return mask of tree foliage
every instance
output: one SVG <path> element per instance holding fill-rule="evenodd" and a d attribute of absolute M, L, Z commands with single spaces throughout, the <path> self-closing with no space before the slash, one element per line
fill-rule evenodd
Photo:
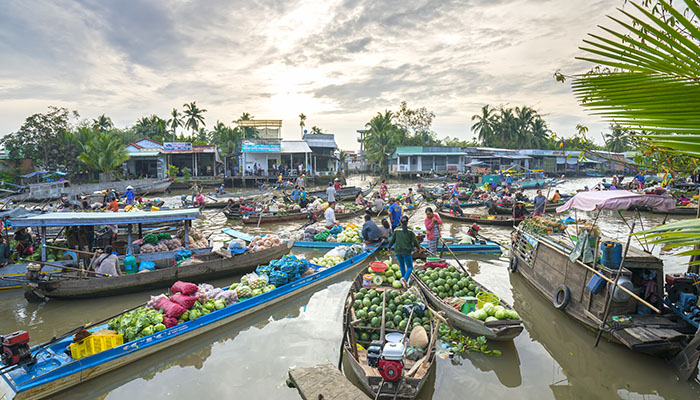
<path fill-rule="evenodd" d="M 475 121 L 471 128 L 477 135 L 482 145 L 490 147 L 495 147 L 519 149 L 526 148 L 550 148 L 552 143 L 551 137 L 552 133 L 541 115 L 531 107 L 526 106 L 511 108 L 502 107 L 495 109 L 488 105 L 482 106 L 481 113 L 472 116 L 472 121 Z"/>
<path fill-rule="evenodd" d="M 368 161 L 377 165 L 380 173 L 387 173 L 390 157 L 400 143 L 401 134 L 399 129 L 394 123 L 394 112 L 387 110 L 383 113 L 378 113 L 364 126 L 368 129 L 363 140 Z"/>
<path fill-rule="evenodd" d="M 196 104 L 196 102 L 192 102 L 183 104 L 184 110 L 184 127 L 192 132 L 193 135 L 199 131 L 200 125 L 202 127 L 206 126 L 205 120 L 203 114 L 208 110 L 204 109 L 200 109 Z"/>
<path fill-rule="evenodd" d="M 129 156 L 121 140 L 116 136 L 107 131 L 97 130 L 93 128 L 82 127 L 70 134 L 71 141 L 79 148 L 80 152 L 78 159 L 86 167 L 88 171 L 98 171 L 104 173 L 109 173 L 117 171 L 121 166 L 123 162 L 128 160 Z"/>
<path fill-rule="evenodd" d="M 631 142 L 631 137 L 632 133 L 629 129 L 616 124 L 610 124 L 610 132 L 604 134 L 605 146 L 606 150 L 612 152 L 620 153 L 628 151 L 632 149 Z"/>

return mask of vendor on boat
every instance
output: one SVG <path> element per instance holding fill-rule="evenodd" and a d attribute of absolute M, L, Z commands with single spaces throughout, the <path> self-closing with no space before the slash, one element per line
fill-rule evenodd
<path fill-rule="evenodd" d="M 407 288 L 409 279 L 413 269 L 413 259 L 412 254 L 415 249 L 421 249 L 420 243 L 418 241 L 414 232 L 408 229 L 408 216 L 403 216 L 400 221 L 401 228 L 394 230 L 393 235 L 388 245 L 387 254 L 391 253 L 392 246 L 395 246 L 396 256 L 399 263 L 400 270 L 402 275 L 401 282 L 405 288 Z"/>
<path fill-rule="evenodd" d="M 335 178 L 334 181 L 333 185 L 336 191 L 337 192 L 341 190 L 342 188 L 342 184 L 338 178 Z"/>
<path fill-rule="evenodd" d="M 133 187 L 131 185 L 127 186 L 126 191 L 121 197 L 125 197 L 126 199 L 126 204 L 130 206 L 133 206 L 135 195 Z"/>
<path fill-rule="evenodd" d="M 328 203 L 332 203 L 336 201 L 336 194 L 337 192 L 332 182 L 331 182 L 326 190 L 327 199 Z"/>
<path fill-rule="evenodd" d="M 330 229 L 339 224 L 336 220 L 335 213 L 335 202 L 331 202 L 328 207 L 325 211 L 324 213 L 325 219 L 325 224 L 327 229 Z"/>
<path fill-rule="evenodd" d="M 33 239 L 31 234 L 26 227 L 22 227 L 14 233 L 14 238 L 18 243 L 16 249 L 17 252 L 20 257 L 24 257 L 32 255 L 34 251 L 33 246 Z"/>
<path fill-rule="evenodd" d="M 192 199 L 193 203 L 197 195 L 200 191 L 200 189 L 196 181 L 194 183 L 190 190 L 191 190 Z"/>
<path fill-rule="evenodd" d="M 537 190 L 537 195 L 534 199 L 534 203 L 535 207 L 533 215 L 535 216 L 539 216 L 543 215 L 545 207 L 546 200 L 547 200 L 545 196 L 542 194 L 542 190 L 540 189 L 541 190 Z"/>
<path fill-rule="evenodd" d="M 424 222 L 426 230 L 426 239 L 428 242 L 428 248 L 433 254 L 437 253 L 438 242 L 440 238 L 441 227 L 442 221 L 439 215 L 433 212 L 432 208 L 429 207 L 425 209 L 426 218 Z"/>
<path fill-rule="evenodd" d="M 391 231 L 391 227 L 389 223 L 385 217 L 381 222 L 382 225 L 379 228 L 381 232 L 381 235 L 383 239 L 388 240 L 391 236 L 392 232 Z"/>
<path fill-rule="evenodd" d="M 397 228 L 400 224 L 403 213 L 402 207 L 398 203 L 397 198 L 391 198 L 391 204 L 389 208 L 389 212 L 391 217 L 391 224 L 392 230 Z"/>
<path fill-rule="evenodd" d="M 463 218 L 464 214 L 464 213 L 461 207 L 460 208 L 460 203 L 457 195 L 453 194 L 450 200 L 450 208 L 454 213 L 454 215 L 458 215 Z"/>
<path fill-rule="evenodd" d="M 108 211 L 117 212 L 119 211 L 119 205 L 117 201 L 116 197 L 112 197 L 112 198 L 108 205 L 107 209 Z"/>
<path fill-rule="evenodd" d="M 525 207 L 524 203 L 519 201 L 515 204 L 515 205 L 513 209 L 513 219 L 517 220 L 525 218 L 525 216 L 529 215 L 530 213 Z"/>
<path fill-rule="evenodd" d="M 4 237 L 0 235 L 0 267 L 2 267 L 6 266 L 9 262 L 11 253 L 10 252 L 10 247 L 5 241 Z"/>
<path fill-rule="evenodd" d="M 556 190 L 552 197 L 551 196 L 550 202 L 554 203 L 558 203 L 561 199 L 561 196 L 559 190 Z"/>
<path fill-rule="evenodd" d="M 375 199 L 372 207 L 372 211 L 377 214 L 379 214 L 383 209 L 384 211 L 384 206 L 385 204 L 383 199 L 379 195 L 375 194 Z"/>
<path fill-rule="evenodd" d="M 362 192 L 359 192 L 355 200 L 355 204 L 359 206 L 364 207 L 368 205 L 368 204 L 367 200 L 366 202 L 362 193 Z"/>
<path fill-rule="evenodd" d="M 413 202 L 413 192 L 412 188 L 409 188 L 406 196 L 405 199 L 404 198 L 406 204 L 412 204 Z"/>
<path fill-rule="evenodd" d="M 295 204 L 299 204 L 300 200 L 300 191 L 299 187 L 295 185 L 295 186 L 291 193 L 291 199 Z"/>
<path fill-rule="evenodd" d="M 526 202 L 529 200 L 525 194 L 524 193 L 523 189 L 522 189 L 515 193 L 515 197 L 516 201 Z"/>
<path fill-rule="evenodd" d="M 380 185 L 379 196 L 380 196 L 382 200 L 386 200 L 386 196 L 388 193 L 388 188 L 386 182 L 386 180 L 382 180 L 381 184 Z"/>
<path fill-rule="evenodd" d="M 302 174 L 301 176 L 297 177 L 296 181 L 296 185 L 301 188 L 305 186 L 305 182 L 304 181 L 305 175 Z"/>
<path fill-rule="evenodd" d="M 104 249 L 104 253 L 97 257 L 94 264 L 95 266 L 95 272 L 99 274 L 98 277 L 104 277 L 105 274 L 111 276 L 120 276 L 121 272 L 119 269 L 119 262 L 118 257 L 114 251 L 112 245 L 107 245 Z"/>
<path fill-rule="evenodd" d="M 371 220 L 372 218 L 371 214 L 367 213 L 364 217 L 364 223 L 361 232 L 361 236 L 366 244 L 376 244 L 382 240 L 382 232 L 375 222 Z"/>
<path fill-rule="evenodd" d="M 299 203 L 302 208 L 305 208 L 308 203 L 307 195 L 304 187 L 302 185 L 299 192 Z"/>
<path fill-rule="evenodd" d="M 193 205 L 196 207 L 201 207 L 205 205 L 205 200 L 201 192 L 196 195 Z"/>

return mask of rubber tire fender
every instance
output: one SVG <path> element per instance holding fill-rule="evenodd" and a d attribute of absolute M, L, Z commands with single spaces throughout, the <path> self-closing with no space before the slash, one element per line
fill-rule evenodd
<path fill-rule="evenodd" d="M 561 285 L 555 290 L 553 298 L 553 304 L 556 309 L 562 310 L 566 308 L 571 298 L 570 289 L 565 285 Z M 560 294 L 563 294 L 563 298 L 559 301 Z"/>
<path fill-rule="evenodd" d="M 509 267 L 510 272 L 514 273 L 517 272 L 518 266 L 518 261 L 517 256 L 513 255 L 510 260 Z"/>

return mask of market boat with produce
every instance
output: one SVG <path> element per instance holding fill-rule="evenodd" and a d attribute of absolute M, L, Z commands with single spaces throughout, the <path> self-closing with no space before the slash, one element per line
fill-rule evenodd
<path fill-rule="evenodd" d="M 371 193 L 375 186 L 376 186 L 377 182 L 372 182 L 368 187 L 364 189 L 357 187 L 351 186 L 342 188 L 336 192 L 336 201 L 350 201 L 354 200 L 360 192 L 365 197 Z M 327 194 L 325 189 L 317 191 L 310 192 L 306 193 L 309 198 L 315 197 L 322 200 L 327 200 Z"/>
<path fill-rule="evenodd" d="M 512 215 L 513 211 L 513 203 L 498 203 L 490 200 L 485 202 L 485 204 L 489 209 L 489 211 L 493 211 L 493 213 L 503 215 Z M 557 207 L 565 203 L 567 200 L 561 200 L 557 202 L 547 202 L 546 205 L 547 210 L 552 210 Z M 535 205 L 531 203 L 525 203 L 525 209 L 531 213 L 534 212 Z"/>
<path fill-rule="evenodd" d="M 48 298 L 69 299 L 93 298 L 119 295 L 168 286 L 176 281 L 184 279 L 198 281 L 215 279 L 253 271 L 258 266 L 289 253 L 293 245 L 293 241 L 282 241 L 275 235 L 255 238 L 253 243 L 244 251 L 237 254 L 229 254 L 225 250 L 175 259 L 160 260 L 161 267 L 149 271 L 108 277 L 92 277 L 77 273 L 69 277 L 56 278 L 31 274 L 28 283 L 23 284 L 28 299 L 38 299 L 42 300 Z"/>
<path fill-rule="evenodd" d="M 572 220 L 569 224 L 538 217 L 526 221 L 513 232 L 510 271 L 518 273 L 557 308 L 592 330 L 596 330 L 611 341 L 622 344 L 633 351 L 666 358 L 674 365 L 686 364 L 695 357 L 695 364 L 689 366 L 694 369 L 697 365 L 698 325 L 681 318 L 663 304 L 665 296 L 679 295 L 688 288 L 686 280 L 664 273 L 662 260 L 627 243 L 624 251 L 622 244 L 602 236 L 595 224 Z M 584 211 L 623 210 L 633 206 L 646 206 L 665 211 L 675 208 L 675 201 L 667 197 L 619 191 L 580 192 L 556 211 L 563 212 L 571 208 Z"/>
<path fill-rule="evenodd" d="M 472 224 L 473 223 L 488 225 L 505 226 L 517 226 L 523 219 L 513 219 L 512 217 L 508 217 L 495 215 L 473 214 L 465 214 L 464 217 L 455 215 L 451 212 L 437 211 L 437 214 L 443 219 Z"/>
<path fill-rule="evenodd" d="M 321 287 L 346 272 L 355 271 L 358 266 L 374 253 L 375 247 L 328 267 L 315 266 L 293 256 L 287 256 L 256 269 L 258 273 L 248 274 L 229 287 L 218 289 L 206 284 L 197 285 L 180 281 L 172 285 L 169 295 L 152 296 L 147 303 L 105 320 L 70 331 L 46 343 L 29 348 L 29 334 L 23 331 L 4 336 L 3 348 L 8 357 L 3 357 L 3 365 L 0 369 L 0 399 L 36 399 L 50 397 L 81 383 L 115 370 L 155 353 L 239 319 Z"/>
<path fill-rule="evenodd" d="M 361 273 L 355 279 L 348 293 L 344 313 L 342 355 L 364 390 L 371 394 L 373 398 L 413 399 L 418 396 L 435 362 L 436 355 L 437 325 L 426 305 L 426 301 L 417 286 L 412 285 L 406 290 L 396 279 L 393 285 L 375 280 L 373 276 Z M 378 263 L 396 273 L 399 267 L 390 263 Z"/>
<path fill-rule="evenodd" d="M 448 265 L 442 260 L 435 260 L 424 263 L 417 263 L 413 273 L 413 277 L 427 299 L 438 311 L 444 312 L 446 317 L 458 328 L 467 333 L 478 336 L 483 336 L 490 340 L 511 340 L 518 336 L 523 330 L 523 325 L 519 315 L 512 307 L 487 290 L 464 271 Z"/>

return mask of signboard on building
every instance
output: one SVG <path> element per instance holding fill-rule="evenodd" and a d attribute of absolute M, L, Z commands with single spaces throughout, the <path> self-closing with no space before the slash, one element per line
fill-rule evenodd
<path fill-rule="evenodd" d="M 165 142 L 163 148 L 164 151 L 191 151 L 193 150 L 191 142 Z"/>
<path fill-rule="evenodd" d="M 281 145 L 277 144 L 265 144 L 243 143 L 241 151 L 244 152 L 269 153 L 281 153 Z"/>

